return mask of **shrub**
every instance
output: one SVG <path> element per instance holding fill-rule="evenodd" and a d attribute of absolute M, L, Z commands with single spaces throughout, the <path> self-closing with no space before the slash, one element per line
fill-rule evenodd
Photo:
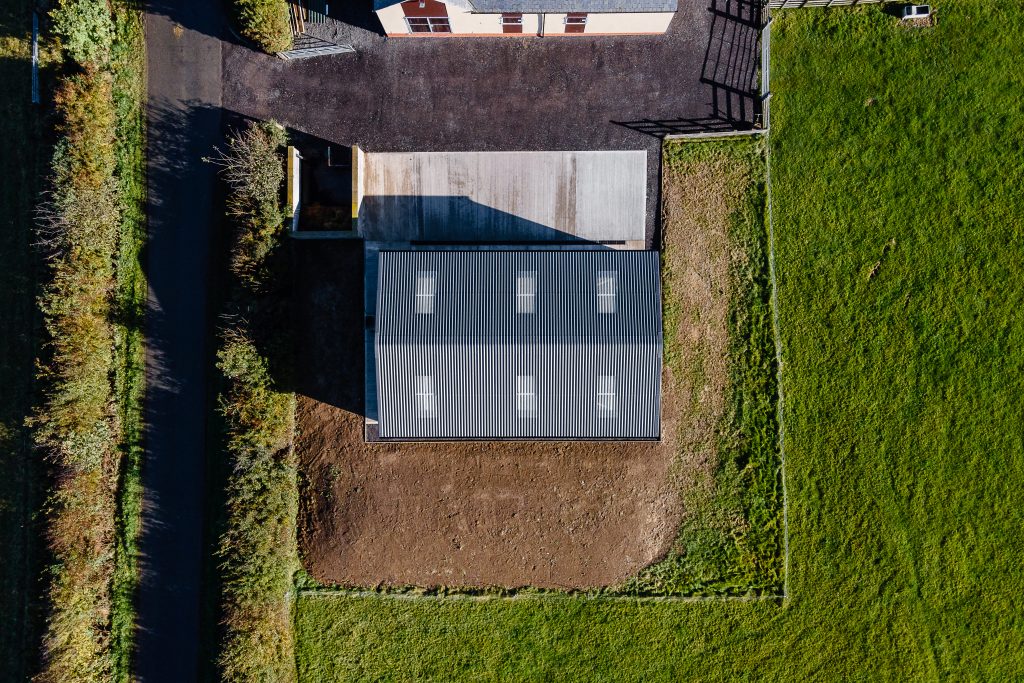
<path fill-rule="evenodd" d="M 269 53 L 274 53 L 290 49 L 292 42 L 292 38 L 287 3 L 283 0 L 234 0 L 236 20 L 243 36 L 257 44 L 260 48 Z"/>
<path fill-rule="evenodd" d="M 107 0 L 60 0 L 57 6 L 50 14 L 53 24 L 53 31 L 61 40 L 63 47 L 72 59 L 82 65 L 96 65 L 105 64 L 109 58 L 110 50 L 114 35 L 114 27 Z"/>
<path fill-rule="evenodd" d="M 284 129 L 272 122 L 250 124 L 229 138 L 227 151 L 218 153 L 211 161 L 222 167 L 222 175 L 230 188 L 226 208 L 236 227 L 237 238 L 231 254 L 231 270 L 244 286 L 254 290 L 265 280 L 264 266 L 277 243 L 284 223 L 284 213 L 281 206 L 281 193 L 284 180 L 284 163 L 283 150 L 286 140 Z"/>

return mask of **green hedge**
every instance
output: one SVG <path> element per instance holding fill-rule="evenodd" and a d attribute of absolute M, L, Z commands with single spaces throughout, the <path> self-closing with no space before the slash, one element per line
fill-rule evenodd
<path fill-rule="evenodd" d="M 40 223 L 40 241 L 51 250 L 51 273 L 40 302 L 48 335 L 48 357 L 41 365 L 40 377 L 45 397 L 32 422 L 36 442 L 57 469 L 48 507 L 48 538 L 53 559 L 42 681 L 100 681 L 109 678 L 107 630 L 110 616 L 110 582 L 113 570 L 113 541 L 119 447 L 112 382 L 114 338 L 110 318 L 119 222 L 118 198 L 114 167 L 115 118 L 110 73 L 91 70 L 64 80 L 56 95 L 61 137 L 54 154 L 52 195 Z"/>
<path fill-rule="evenodd" d="M 293 45 L 287 3 L 283 0 L 234 0 L 235 17 L 242 35 L 255 43 L 266 52 L 273 53 L 287 50 Z"/>
<path fill-rule="evenodd" d="M 279 390 L 267 356 L 289 345 L 280 323 L 279 307 L 281 275 L 271 265 L 283 234 L 281 195 L 284 179 L 284 131 L 274 123 L 252 124 L 230 137 L 227 151 L 215 157 L 229 186 L 227 205 L 236 236 L 230 253 L 234 280 L 226 316 L 233 321 L 223 334 L 217 362 L 224 380 L 219 403 L 226 427 L 225 445 L 229 471 L 225 488 L 224 519 L 217 550 L 220 561 L 222 638 L 218 662 L 221 678 L 229 682 L 295 681 L 294 645 L 292 619 L 293 576 L 299 567 L 296 540 L 297 476 L 292 443 L 294 428 L 294 395 Z"/>
<path fill-rule="evenodd" d="M 130 39 L 136 52 L 141 45 L 138 12 L 119 2 L 109 6 L 105 0 L 62 0 L 52 12 L 52 26 L 66 57 L 54 94 L 57 139 L 51 164 L 50 191 L 39 212 L 38 239 L 48 258 L 49 270 L 39 302 L 48 339 L 38 368 L 42 399 L 30 421 L 36 445 L 53 466 L 46 511 L 47 538 L 51 555 L 42 664 L 37 681 L 128 681 L 130 656 L 114 656 L 131 650 L 134 613 L 130 600 L 115 600 L 113 585 L 120 566 L 119 589 L 131 596 L 137 581 L 133 539 L 125 538 L 121 494 L 125 463 L 127 417 L 137 413 L 141 398 L 141 366 L 129 361 L 140 356 L 141 339 L 137 333 L 128 341 L 127 327 L 115 313 L 130 299 L 144 302 L 145 292 L 137 266 L 138 246 L 134 237 L 127 249 L 125 235 L 137 227 L 142 194 L 131 189 L 141 163 L 142 133 L 125 135 L 124 124 L 138 130 L 139 120 L 129 121 L 127 102 L 142 97 L 141 87 L 125 92 L 126 72 L 142 68 L 141 62 L 111 57 L 125 48 L 118 41 Z M 134 31 L 115 32 L 115 18 L 122 23 L 134 16 Z M 117 290 L 129 280 L 133 282 L 128 300 Z M 126 550 L 117 550 L 120 538 Z"/>

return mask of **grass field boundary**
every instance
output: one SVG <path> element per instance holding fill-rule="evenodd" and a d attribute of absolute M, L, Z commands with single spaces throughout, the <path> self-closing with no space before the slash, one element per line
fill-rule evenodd
<path fill-rule="evenodd" d="M 712 139 L 725 139 L 737 137 L 752 136 L 759 136 L 768 133 L 767 129 L 753 128 L 751 129 L 746 129 L 722 131 L 710 131 L 691 133 L 668 134 L 664 136 L 664 140 L 674 141 L 689 140 Z"/>
<path fill-rule="evenodd" d="M 786 596 L 774 594 L 733 596 L 728 595 L 714 596 L 646 596 L 614 595 L 545 591 L 541 592 L 508 590 L 500 594 L 455 592 L 447 593 L 397 592 L 345 589 L 316 588 L 312 589 L 300 589 L 296 592 L 298 598 L 311 597 L 374 599 L 404 601 L 445 602 L 451 601 L 456 602 L 464 601 L 477 602 L 529 601 L 533 600 L 545 602 L 574 601 L 624 603 L 695 603 L 722 602 L 755 603 L 786 600 Z"/>
<path fill-rule="evenodd" d="M 769 135 L 765 147 L 766 195 L 767 201 L 768 251 L 771 307 L 776 359 L 777 416 L 778 424 L 778 443 L 783 503 L 783 542 L 784 546 L 783 589 L 783 599 L 789 600 L 790 558 L 790 546 L 788 516 L 788 493 L 786 473 L 785 440 L 784 397 L 782 372 L 783 368 L 783 358 L 780 320 L 779 315 L 778 290 L 773 212 L 773 191 L 771 179 L 771 146 Z"/>
<path fill-rule="evenodd" d="M 296 588 L 296 597 L 374 598 L 417 601 L 471 600 L 479 602 L 513 600 L 528 600 L 549 601 L 572 600 L 618 603 L 699 603 L 714 602 L 729 603 L 786 602 L 789 597 L 789 567 L 788 491 L 786 481 L 784 445 L 783 398 L 781 383 L 782 349 L 779 320 L 774 235 L 772 224 L 772 208 L 768 135 L 763 146 L 765 182 L 764 224 L 768 230 L 768 251 L 769 303 L 771 310 L 772 342 L 776 367 L 776 416 L 779 432 L 777 444 L 778 459 L 777 463 L 782 489 L 783 561 L 782 591 L 760 594 L 662 595 L 576 590 L 495 587 L 471 589 L 449 588 L 433 589 L 415 586 L 374 589 L 321 586 Z M 750 130 L 715 136 L 719 141 L 736 140 L 753 140 Z M 759 136 L 768 131 L 756 131 Z"/>

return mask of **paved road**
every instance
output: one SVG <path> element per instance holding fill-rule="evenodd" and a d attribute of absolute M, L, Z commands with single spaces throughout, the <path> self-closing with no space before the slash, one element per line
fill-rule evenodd
<path fill-rule="evenodd" d="M 143 474 L 145 493 L 144 529 L 142 538 L 143 578 L 139 598 L 139 631 L 136 668 L 141 683 L 186 683 L 198 678 L 202 565 L 205 453 L 208 300 L 207 288 L 213 219 L 214 169 L 200 161 L 221 138 L 221 30 L 224 25 L 219 3 L 188 0 L 153 0 L 147 3 L 146 23 L 149 78 L 148 204 L 150 233 L 146 264 L 150 290 L 146 327 L 148 392 L 146 402 L 147 440 Z"/>

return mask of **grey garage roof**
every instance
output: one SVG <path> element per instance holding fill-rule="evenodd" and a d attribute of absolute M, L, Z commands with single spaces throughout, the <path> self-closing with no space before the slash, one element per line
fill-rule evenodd
<path fill-rule="evenodd" d="M 374 341 L 379 431 L 381 438 L 433 439 L 656 439 L 660 437 L 662 339 L 659 261 L 657 252 L 598 250 L 590 251 L 388 251 L 380 252 Z"/>
<path fill-rule="evenodd" d="M 676 12 L 678 4 L 678 0 L 447 0 L 448 4 L 460 7 L 471 6 L 475 11 L 483 13 L 519 12 L 561 13 L 566 12 Z M 375 9 L 379 10 L 392 5 L 398 4 L 403 0 L 375 0 Z"/>

